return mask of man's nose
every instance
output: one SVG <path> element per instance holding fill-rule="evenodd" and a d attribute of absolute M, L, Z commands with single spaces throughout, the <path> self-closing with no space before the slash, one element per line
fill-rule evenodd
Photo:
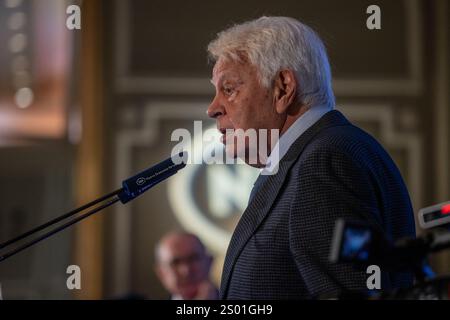
<path fill-rule="evenodd" d="M 213 100 L 209 106 L 207 110 L 207 114 L 210 118 L 214 118 L 215 119 L 225 114 L 225 110 L 223 106 L 220 102 L 217 96 L 215 96 Z"/>
<path fill-rule="evenodd" d="M 181 276 L 185 277 L 189 276 L 191 272 L 191 268 L 189 264 L 187 263 L 181 263 L 178 267 L 178 272 Z"/>

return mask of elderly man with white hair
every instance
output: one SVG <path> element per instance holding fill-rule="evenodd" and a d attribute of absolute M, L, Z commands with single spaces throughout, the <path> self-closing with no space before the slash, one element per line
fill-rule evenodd
<path fill-rule="evenodd" d="M 208 115 L 215 119 L 228 155 L 242 158 L 247 164 L 263 169 L 253 188 L 248 205 L 235 230 L 228 248 L 224 264 L 220 293 L 222 299 L 305 299 L 337 294 L 355 290 L 366 290 L 367 274 L 342 263 L 333 264 L 328 261 L 335 221 L 339 218 L 350 219 L 367 223 L 391 241 L 416 234 L 413 213 L 407 189 L 396 166 L 388 154 L 374 138 L 349 122 L 335 107 L 330 68 L 324 44 L 312 29 L 293 18 L 281 17 L 262 17 L 255 20 L 236 25 L 218 34 L 208 47 L 209 55 L 215 63 L 212 74 L 212 80 L 216 93 L 207 111 Z M 278 130 L 279 140 L 267 139 L 268 160 L 259 154 L 257 161 L 249 161 L 248 150 L 261 148 L 260 137 L 254 146 L 247 138 L 241 146 L 244 150 L 238 150 L 235 131 L 262 130 Z M 382 290 L 411 286 L 413 281 L 412 274 L 381 271 Z"/>

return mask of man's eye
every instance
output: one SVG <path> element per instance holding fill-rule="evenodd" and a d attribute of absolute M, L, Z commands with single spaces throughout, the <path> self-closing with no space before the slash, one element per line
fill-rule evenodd
<path fill-rule="evenodd" d="M 225 87 L 224 86 L 223 91 L 226 95 L 230 95 L 234 93 L 234 88 L 230 87 Z"/>

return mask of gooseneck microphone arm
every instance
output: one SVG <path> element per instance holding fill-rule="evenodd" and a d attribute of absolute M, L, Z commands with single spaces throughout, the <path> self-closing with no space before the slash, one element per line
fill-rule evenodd
<path fill-rule="evenodd" d="M 111 200 L 100 206 L 78 217 L 73 219 L 66 223 L 40 236 L 35 239 L 20 246 L 10 251 L 5 254 L 0 256 L 0 262 L 22 251 L 43 240 L 48 238 L 53 235 L 82 220 L 105 208 L 110 206 L 115 203 L 121 200 L 116 196 Z"/>
<path fill-rule="evenodd" d="M 121 188 L 86 204 L 80 207 L 58 217 L 51 220 L 24 233 L 20 235 L 1 244 L 0 245 L 0 250 L 23 239 L 44 229 L 59 222 L 72 216 L 79 212 L 83 211 L 91 207 L 112 197 L 120 193 L 124 189 Z"/>
<path fill-rule="evenodd" d="M 0 254 L 0 262 L 5 260 L 10 257 L 57 233 L 82 220 L 120 201 L 124 204 L 134 199 L 152 187 L 173 175 L 186 166 L 187 160 L 187 152 L 183 152 L 165 160 L 123 181 L 121 188 L 105 195 L 80 207 L 51 220 L 5 242 L 0 245 L 0 250 L 18 242 L 30 236 L 70 217 L 76 214 L 92 207 L 102 202 L 102 204 L 93 209 L 26 243 L 21 245 L 10 251 L 4 254 Z"/>

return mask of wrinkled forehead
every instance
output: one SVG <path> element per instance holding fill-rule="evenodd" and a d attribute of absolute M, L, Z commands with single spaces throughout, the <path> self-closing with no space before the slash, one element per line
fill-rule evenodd
<path fill-rule="evenodd" d="M 212 72 L 212 76 L 211 83 L 216 85 L 225 79 L 236 80 L 240 80 L 248 74 L 252 73 L 254 67 L 251 66 L 248 61 L 236 61 L 228 59 L 222 57 L 217 60 L 214 66 Z"/>
<path fill-rule="evenodd" d="M 178 257 L 188 256 L 194 254 L 203 254 L 205 250 L 201 243 L 197 239 L 193 237 L 187 236 L 179 237 L 169 239 L 161 245 L 159 252 L 160 257 L 164 260 L 168 259 L 172 259 Z"/>

